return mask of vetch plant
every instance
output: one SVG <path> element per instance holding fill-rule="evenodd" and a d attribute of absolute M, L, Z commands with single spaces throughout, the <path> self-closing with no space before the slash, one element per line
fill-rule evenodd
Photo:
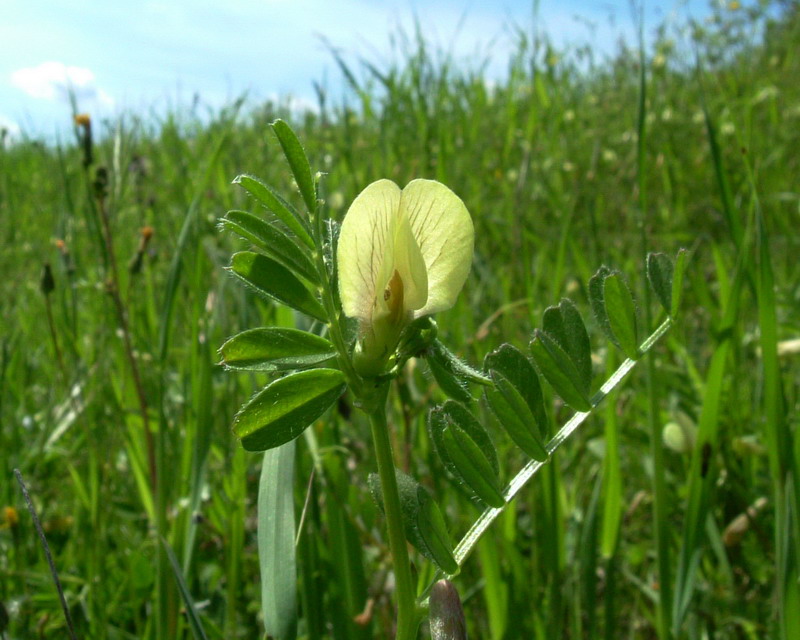
<path fill-rule="evenodd" d="M 310 165 L 295 133 L 280 119 L 271 125 L 290 167 L 306 210 L 301 212 L 269 186 L 248 175 L 234 180 L 272 215 L 267 218 L 243 211 L 229 211 L 220 224 L 249 241 L 256 250 L 233 254 L 228 270 L 261 297 L 291 307 L 308 318 L 304 328 L 263 327 L 246 330 L 223 343 L 219 353 L 228 369 L 267 372 L 273 379 L 243 406 L 234 419 L 233 430 L 247 451 L 265 451 L 258 503 L 258 535 L 262 580 L 262 609 L 267 634 L 280 639 L 294 637 L 297 627 L 295 525 L 293 496 L 295 440 L 349 389 L 356 405 L 369 417 L 377 474 L 364 476 L 385 519 L 394 576 L 395 634 L 401 640 L 416 638 L 420 623 L 429 613 L 433 638 L 466 638 L 466 627 L 455 587 L 438 579 L 455 576 L 485 530 L 566 439 L 668 329 L 677 309 L 686 253 L 680 252 L 676 263 L 661 253 L 648 257 L 648 279 L 668 317 L 641 343 L 634 300 L 622 274 L 602 266 L 589 284 L 590 303 L 599 327 L 627 358 L 605 383 L 594 385 L 588 333 L 576 306 L 567 299 L 548 309 L 526 352 L 505 343 L 486 356 L 481 371 L 465 364 L 440 341 L 431 315 L 452 307 L 471 269 L 474 238 L 473 224 L 464 202 L 446 186 L 432 180 L 413 180 L 402 189 L 388 179 L 371 183 L 353 202 L 340 225 L 325 216 Z M 454 547 L 443 516 L 431 494 L 410 475 L 396 470 L 387 416 L 387 399 L 392 383 L 410 357 L 424 358 L 443 393 L 451 398 L 428 411 L 428 428 L 432 444 L 450 475 L 484 512 Z M 481 422 L 471 387 L 472 383 L 483 387 L 485 402 L 511 440 L 530 460 L 509 482 L 502 482 L 492 436 Z M 575 413 L 553 436 L 541 376 Z M 408 542 L 435 565 L 434 578 L 421 590 L 412 577 Z"/>

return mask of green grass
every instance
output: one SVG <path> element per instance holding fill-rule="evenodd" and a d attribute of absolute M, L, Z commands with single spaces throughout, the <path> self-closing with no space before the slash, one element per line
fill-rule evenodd
<path fill-rule="evenodd" d="M 645 291 L 643 249 L 674 254 L 680 246 L 691 250 L 679 321 L 632 377 L 573 435 L 488 532 L 456 580 L 472 638 L 627 637 L 726 638 L 797 637 L 800 596 L 798 354 L 784 354 L 780 343 L 800 336 L 800 195 L 796 186 L 800 168 L 800 14 L 792 3 L 772 22 L 755 8 L 719 9 L 715 21 L 688 29 L 685 41 L 664 29 L 642 68 L 633 47 L 600 61 L 587 49 L 557 52 L 543 35 L 533 41 L 520 29 L 506 80 L 489 87 L 479 66 L 465 68 L 418 36 L 399 38 L 396 66 L 339 60 L 351 84 L 346 97 L 324 95 L 319 113 L 294 114 L 279 104 L 227 107 L 203 123 L 178 112 L 157 123 L 132 116 L 93 126 L 103 134 L 90 169 L 83 169 L 81 146 L 68 140 L 54 148 L 28 139 L 0 151 L 0 508 L 0 601 L 10 615 L 6 638 L 65 637 L 64 619 L 42 550 L 11 470 L 20 468 L 44 525 L 79 638 L 189 638 L 200 623 L 208 638 L 260 637 L 263 632 L 255 515 L 261 457 L 244 452 L 230 430 L 233 415 L 267 377 L 222 371 L 215 351 L 231 334 L 262 324 L 294 325 L 293 314 L 258 302 L 222 270 L 242 243 L 215 226 L 229 208 L 257 210 L 231 179 L 250 172 L 302 203 L 267 123 L 283 116 L 297 130 L 315 169 L 326 173 L 321 186 L 330 214 L 340 220 L 354 196 L 374 179 L 437 178 L 465 201 L 476 225 L 474 270 L 455 308 L 436 317 L 444 342 L 474 365 L 504 341 L 524 348 L 546 307 L 569 295 L 589 318 L 586 282 L 602 263 L 623 271 L 637 297 L 645 333 L 660 320 Z M 365 480 L 374 467 L 367 420 L 345 400 L 297 443 L 295 513 L 304 523 L 297 543 L 301 638 L 385 638 L 392 623 L 387 540 Z M 440 393 L 422 363 L 402 377 L 390 418 L 398 463 L 432 491 L 457 541 L 480 513 L 448 479 L 423 427 L 427 409 Z M 682 453 L 660 446 L 661 428 L 681 415 L 695 431 L 695 447 Z M 496 441 L 504 481 L 518 472 L 524 460 L 483 409 L 481 416 Z M 622 359 L 590 322 L 596 386 Z M 99 165 L 109 173 L 105 203 L 119 278 L 114 284 L 102 216 L 91 185 Z M 41 288 L 44 265 L 50 263 L 55 287 L 48 295 Z M 414 555 L 421 585 L 431 578 L 430 564 Z M 551 412 L 555 429 L 571 412 L 558 403 Z M 134 268 L 144 226 L 155 230 Z M 131 347 L 127 348 L 113 287 L 123 310 Z M 727 528 L 750 509 L 745 532 Z M 144 425 L 152 432 L 152 458 Z"/>

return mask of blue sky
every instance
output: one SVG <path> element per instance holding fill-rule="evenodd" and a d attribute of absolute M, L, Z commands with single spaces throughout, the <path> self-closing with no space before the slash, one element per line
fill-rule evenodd
<path fill-rule="evenodd" d="M 102 117 L 130 111 L 145 113 L 188 104 L 196 92 L 205 104 L 218 107 L 246 92 L 251 100 L 291 96 L 300 104 L 314 104 L 313 81 L 322 81 L 334 96 L 341 95 L 342 79 L 320 36 L 342 51 L 346 59 L 355 62 L 359 56 L 378 62 L 390 59 L 389 35 L 403 27 L 409 30 L 416 14 L 427 37 L 438 46 L 451 47 L 457 57 L 474 60 L 476 52 L 490 52 L 499 74 L 511 47 L 508 25 L 512 23 L 531 28 L 533 0 L 456 1 L 359 0 L 0 0 L 0 125 L 17 134 L 21 131 L 37 136 L 63 131 L 70 120 L 65 88 L 70 84 L 78 96 L 80 109 Z M 594 42 L 600 51 L 611 51 L 618 37 L 634 33 L 629 0 L 540 0 L 538 11 L 539 25 L 558 43 L 588 41 L 591 33 L 587 23 L 595 26 Z M 702 11 L 706 3 L 698 0 L 648 3 L 647 20 L 652 27 L 666 17 L 686 15 L 687 10 Z"/>

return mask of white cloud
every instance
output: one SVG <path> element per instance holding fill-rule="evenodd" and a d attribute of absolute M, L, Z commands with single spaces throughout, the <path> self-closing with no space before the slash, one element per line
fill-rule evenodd
<path fill-rule="evenodd" d="M 269 94 L 268 99 L 275 104 L 285 108 L 297 115 L 309 112 L 319 115 L 319 105 L 318 101 L 303 96 L 290 94 L 278 94 L 273 92 Z"/>
<path fill-rule="evenodd" d="M 96 86 L 94 73 L 88 68 L 73 66 L 68 66 L 61 62 L 53 61 L 46 61 L 34 67 L 28 67 L 16 70 L 11 75 L 11 83 L 32 97 L 51 101 L 60 100 L 68 100 L 71 92 L 80 100 L 96 100 L 104 106 L 113 106 L 113 99 L 106 91 Z"/>
<path fill-rule="evenodd" d="M 110 108 L 114 106 L 115 102 L 112 96 L 103 89 L 99 89 L 96 96 L 99 103 L 103 106 Z"/>

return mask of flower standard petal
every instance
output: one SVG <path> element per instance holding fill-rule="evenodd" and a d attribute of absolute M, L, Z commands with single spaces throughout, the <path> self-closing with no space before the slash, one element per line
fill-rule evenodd
<path fill-rule="evenodd" d="M 401 192 L 398 186 L 390 180 L 380 180 L 367 186 L 351 205 L 343 221 L 338 243 L 337 258 L 340 296 L 344 312 L 347 316 L 357 318 L 363 322 L 371 322 L 376 297 L 379 291 L 381 295 L 392 274 L 387 272 L 393 261 L 395 217 L 399 208 Z"/>
<path fill-rule="evenodd" d="M 470 271 L 474 244 L 474 229 L 469 213 L 461 199 L 447 187 L 436 181 L 419 179 L 411 182 L 403 189 L 400 203 L 401 215 L 407 216 L 426 266 L 428 286 L 428 296 L 424 307 L 414 310 L 414 318 L 451 308 Z"/>

